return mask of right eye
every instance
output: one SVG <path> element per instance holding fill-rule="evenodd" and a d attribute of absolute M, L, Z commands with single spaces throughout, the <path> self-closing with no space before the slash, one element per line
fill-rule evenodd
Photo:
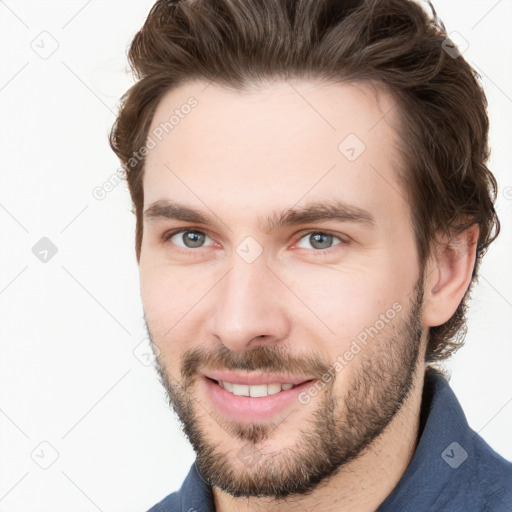
<path fill-rule="evenodd" d="M 166 236 L 166 240 L 170 241 L 170 242 L 179 247 L 186 249 L 193 249 L 198 248 L 205 247 L 205 241 L 210 239 L 211 244 L 206 245 L 206 246 L 214 244 L 213 240 L 204 233 L 200 231 L 192 230 L 182 230 L 171 233 Z"/>

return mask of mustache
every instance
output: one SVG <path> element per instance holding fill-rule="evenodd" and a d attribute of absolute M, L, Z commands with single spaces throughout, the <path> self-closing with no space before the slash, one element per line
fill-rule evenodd
<path fill-rule="evenodd" d="M 211 349 L 206 349 L 202 347 L 196 347 L 187 351 L 182 358 L 181 375 L 184 382 L 192 382 L 200 369 L 219 370 L 227 370 L 258 371 L 269 373 L 283 373 L 295 376 L 301 376 L 305 375 L 320 379 L 322 375 L 328 372 L 330 366 L 317 354 L 306 356 L 293 356 L 282 347 L 262 345 L 245 352 L 234 352 L 223 345 Z"/>

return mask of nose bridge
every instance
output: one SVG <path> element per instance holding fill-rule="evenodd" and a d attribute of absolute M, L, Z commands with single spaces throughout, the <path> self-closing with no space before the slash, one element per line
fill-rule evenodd
<path fill-rule="evenodd" d="M 260 336 L 265 336 L 265 340 L 276 340 L 284 337 L 289 329 L 288 320 L 284 302 L 279 300 L 280 294 L 275 278 L 267 267 L 265 259 L 260 258 L 249 263 L 237 254 L 234 254 L 230 271 L 220 284 L 216 298 L 216 304 L 212 327 L 214 333 L 230 350 L 244 350 L 251 340 Z"/>

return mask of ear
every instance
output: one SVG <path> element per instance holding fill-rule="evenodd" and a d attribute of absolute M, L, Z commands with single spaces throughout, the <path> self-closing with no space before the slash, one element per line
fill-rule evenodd
<path fill-rule="evenodd" d="M 424 327 L 432 327 L 444 324 L 455 312 L 463 298 L 470 284 L 475 263 L 479 230 L 478 225 L 474 224 L 462 232 L 450 237 L 441 236 L 426 267 L 423 310 L 422 319 Z"/>

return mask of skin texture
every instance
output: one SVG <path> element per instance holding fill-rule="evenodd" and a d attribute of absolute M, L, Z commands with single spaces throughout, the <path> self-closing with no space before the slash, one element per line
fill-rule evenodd
<path fill-rule="evenodd" d="M 309 510 L 320 505 L 323 510 L 375 510 L 396 485 L 408 465 L 416 444 L 425 363 L 424 354 L 428 327 L 443 323 L 453 314 L 470 281 L 477 229 L 471 229 L 441 247 L 422 269 L 419 263 L 411 223 L 411 208 L 399 177 L 405 166 L 398 150 L 394 101 L 385 91 L 366 85 L 298 81 L 268 83 L 240 94 L 203 81 L 182 85 L 165 96 L 154 115 L 151 134 L 193 95 L 198 105 L 158 142 L 147 154 L 144 179 L 144 208 L 146 212 L 140 262 L 141 291 L 148 331 L 158 356 L 159 371 L 170 398 L 197 453 L 201 471 L 214 488 L 216 510 Z M 318 383 L 330 367 L 335 374 L 306 404 L 297 401 L 269 421 L 232 421 L 215 409 L 201 372 L 213 369 L 245 369 L 256 375 L 277 373 L 314 376 Z M 269 224 L 289 209 L 341 202 L 366 213 L 373 221 L 321 219 L 270 228 Z M 191 207 L 212 219 L 208 223 L 167 218 L 162 215 L 164 201 Z M 357 354 L 353 344 L 368 328 L 373 334 Z M 342 368 L 332 366 L 343 358 Z"/>

